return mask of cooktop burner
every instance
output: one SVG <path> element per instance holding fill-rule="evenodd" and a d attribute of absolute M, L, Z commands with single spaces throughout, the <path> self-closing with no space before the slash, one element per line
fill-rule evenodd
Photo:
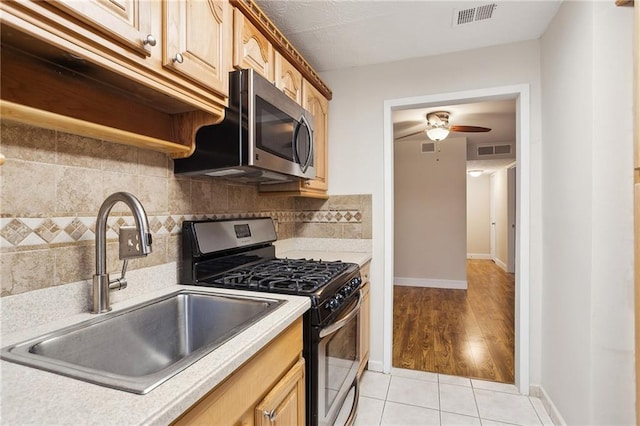
<path fill-rule="evenodd" d="M 305 259 L 286 259 L 275 258 L 235 269 L 206 280 L 207 282 L 235 288 L 268 291 L 283 291 L 296 294 L 312 294 L 350 267 L 348 263 Z"/>

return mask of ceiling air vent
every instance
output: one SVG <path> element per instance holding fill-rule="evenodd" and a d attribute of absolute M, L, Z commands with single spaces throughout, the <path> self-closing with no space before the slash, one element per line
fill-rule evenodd
<path fill-rule="evenodd" d="M 433 142 L 425 142 L 427 143 L 422 143 L 421 148 L 421 152 L 424 153 L 431 153 L 435 152 L 435 143 Z"/>
<path fill-rule="evenodd" d="M 477 156 L 498 155 L 508 155 L 512 153 L 512 146 L 508 144 L 502 145 L 493 145 L 481 146 L 477 147 Z"/>
<path fill-rule="evenodd" d="M 496 145 L 494 148 L 494 152 L 496 155 L 501 154 L 511 154 L 511 145 Z"/>
<path fill-rule="evenodd" d="M 492 18 L 494 12 L 498 4 L 492 3 L 481 6 L 471 8 L 463 9 L 458 9 L 454 10 L 453 21 L 453 27 L 457 26 L 470 23 L 487 20 Z"/>
<path fill-rule="evenodd" d="M 478 156 L 489 155 L 493 155 L 494 153 L 494 147 L 492 146 L 482 146 L 478 147 Z"/>

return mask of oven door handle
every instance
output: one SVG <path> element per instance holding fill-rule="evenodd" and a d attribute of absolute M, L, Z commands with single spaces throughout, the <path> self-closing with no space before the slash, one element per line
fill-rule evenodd
<path fill-rule="evenodd" d="M 319 337 L 323 338 L 334 333 L 344 326 L 359 313 L 359 310 L 362 303 L 362 292 L 360 289 L 358 292 L 358 300 L 356 306 L 347 314 L 343 317 L 334 323 L 323 329 L 319 331 Z"/>
<path fill-rule="evenodd" d="M 349 416 L 345 422 L 345 426 L 351 426 L 354 424 L 356 416 L 358 411 L 360 391 L 360 387 L 359 382 L 357 377 L 356 377 L 352 386 L 354 389 L 354 401 L 352 407 L 350 411 Z"/>

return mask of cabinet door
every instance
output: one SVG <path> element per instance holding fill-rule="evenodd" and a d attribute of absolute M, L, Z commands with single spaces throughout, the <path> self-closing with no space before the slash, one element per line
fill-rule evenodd
<path fill-rule="evenodd" d="M 296 425 L 303 426 L 305 423 L 305 399 L 304 360 L 302 357 L 282 379 L 255 408 L 255 424 L 258 426 L 291 426 Z"/>
<path fill-rule="evenodd" d="M 289 97 L 301 105 L 303 104 L 302 93 L 302 87 L 303 83 L 302 74 L 280 54 L 276 52 L 275 59 L 275 85 Z"/>
<path fill-rule="evenodd" d="M 265 37 L 238 9 L 234 9 L 233 13 L 234 17 L 233 36 L 233 64 L 235 68 L 240 69 L 250 68 L 254 70 L 270 81 L 274 83 L 274 52 L 272 44 Z"/>
<path fill-rule="evenodd" d="M 315 159 L 316 178 L 305 182 L 305 186 L 310 189 L 326 191 L 328 186 L 327 178 L 328 172 L 327 160 L 328 150 L 328 100 L 323 96 L 309 83 L 305 80 L 303 84 L 303 92 L 304 96 L 303 103 L 303 107 L 312 113 L 314 117 Z"/>
<path fill-rule="evenodd" d="M 358 377 L 361 376 L 365 368 L 369 358 L 370 348 L 370 267 L 370 263 L 362 266 L 360 270 L 363 283 L 362 287 L 363 299 L 360 310 L 359 325 L 359 352 L 360 364 L 358 370 Z"/>
<path fill-rule="evenodd" d="M 151 24 L 152 16 L 150 0 L 59 0 L 47 3 L 79 19 L 90 26 L 100 34 L 124 45 L 133 51 L 144 56 L 149 56 L 151 47 L 156 43 L 153 39 L 158 36 L 151 35 Z"/>
<path fill-rule="evenodd" d="M 163 62 L 164 66 L 201 85 L 226 96 L 228 92 L 227 83 L 228 66 L 225 62 L 231 58 L 232 27 L 230 7 L 228 0 L 171 0 L 163 2 L 164 14 L 164 41 Z"/>

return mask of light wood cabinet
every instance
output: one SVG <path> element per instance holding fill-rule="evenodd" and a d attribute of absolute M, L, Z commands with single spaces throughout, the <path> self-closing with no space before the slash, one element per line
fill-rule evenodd
<path fill-rule="evenodd" d="M 231 30 L 230 7 L 228 0 L 207 2 L 184 0 L 167 1 L 131 0 L 94 0 L 82 1 L 66 0 L 54 2 L 34 1 L 4 1 L 0 3 L 0 23 L 3 58 L 5 50 L 12 50 L 11 56 L 17 57 L 28 72 L 5 74 L 3 59 L 2 88 L 3 112 L 7 105 L 15 104 L 30 108 L 25 116 L 34 117 L 40 112 L 48 117 L 42 124 L 54 129 L 63 128 L 72 121 L 76 134 L 168 152 L 176 156 L 187 156 L 193 146 L 193 134 L 198 126 L 215 123 L 221 119 L 226 104 L 227 74 L 230 63 Z M 172 52 L 176 49 L 183 55 L 182 67 L 173 64 L 163 64 L 163 51 Z M 65 84 L 39 77 L 54 72 Z M 27 122 L 22 112 L 11 116 L 13 120 Z M 13 90 L 21 87 L 27 90 Z"/>
<path fill-rule="evenodd" d="M 276 52 L 275 59 L 275 85 L 290 98 L 299 104 L 303 106 L 303 81 L 302 74 L 280 54 Z"/>
<path fill-rule="evenodd" d="M 304 360 L 302 356 L 302 319 L 300 318 L 248 361 L 239 368 L 227 379 L 212 390 L 174 422 L 175 425 L 236 425 L 251 426 L 255 424 L 262 425 L 304 425 L 305 413 L 305 403 Z"/>
<path fill-rule="evenodd" d="M 327 99 L 320 94 L 318 90 L 305 80 L 303 84 L 303 92 L 304 98 L 303 103 L 303 107 L 312 113 L 314 117 L 314 125 L 315 151 L 314 162 L 316 170 L 316 178 L 305 182 L 305 190 L 310 190 L 323 192 L 327 191 L 328 184 L 327 180 L 328 170 L 327 164 L 328 148 L 328 113 L 329 103 Z"/>
<path fill-rule="evenodd" d="M 233 32 L 233 66 L 237 69 L 242 69 L 251 68 L 271 82 L 275 81 L 274 63 L 275 59 L 273 46 L 261 32 L 244 16 L 240 10 L 234 8 L 233 15 L 234 19 Z"/>
<path fill-rule="evenodd" d="M 156 37 L 152 33 L 152 7 L 151 2 L 142 0 L 108 0 L 104 1 L 94 0 L 79 1 L 75 0 L 60 0 L 50 3 L 50 5 L 81 19 L 93 27 L 95 31 L 105 37 L 121 43 L 131 50 L 144 56 L 150 56 L 152 47 L 156 45 Z"/>
<path fill-rule="evenodd" d="M 228 73 L 230 66 L 227 62 L 231 59 L 232 27 L 231 8 L 227 0 L 173 0 L 163 2 L 164 26 L 165 39 L 163 53 L 163 65 L 181 75 L 226 97 L 228 93 Z"/>
<path fill-rule="evenodd" d="M 301 359 L 287 374 L 269 393 L 258 405 L 255 410 L 255 424 L 259 426 L 276 426 L 303 425 L 305 422 L 305 364 L 304 359 Z"/>
<path fill-rule="evenodd" d="M 358 370 L 358 376 L 360 378 L 367 365 L 369 359 L 370 349 L 370 267 L 370 262 L 369 262 L 361 267 L 362 287 L 363 299 L 360 310 L 359 327 L 359 354 L 360 364 Z"/>

